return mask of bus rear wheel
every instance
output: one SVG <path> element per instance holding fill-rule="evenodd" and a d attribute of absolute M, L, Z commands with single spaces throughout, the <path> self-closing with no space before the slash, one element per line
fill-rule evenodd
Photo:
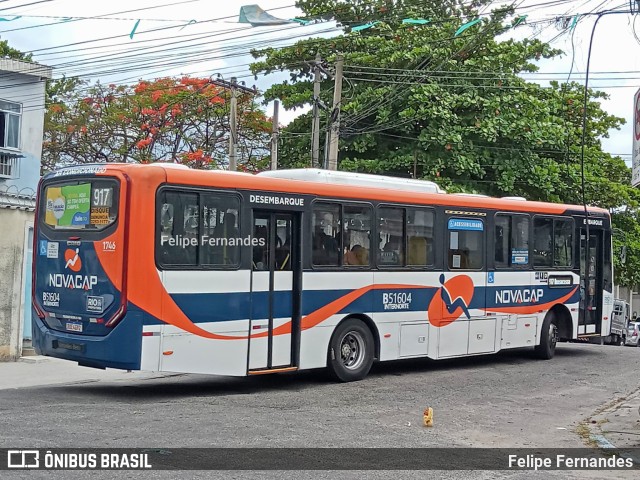
<path fill-rule="evenodd" d="M 348 382 L 360 380 L 366 377 L 371 368 L 374 358 L 374 340 L 371 331 L 362 321 L 355 319 L 348 319 L 339 325 L 332 337 L 329 345 L 328 360 L 328 370 L 333 379 L 343 382 Z"/>
<path fill-rule="evenodd" d="M 544 320 L 541 332 L 541 337 L 540 344 L 535 347 L 535 353 L 538 358 L 547 360 L 553 358 L 558 338 L 558 330 L 555 317 L 552 313 L 548 313 Z"/>

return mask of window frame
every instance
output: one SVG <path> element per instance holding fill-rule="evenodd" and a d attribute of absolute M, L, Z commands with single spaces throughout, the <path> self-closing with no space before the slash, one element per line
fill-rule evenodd
<path fill-rule="evenodd" d="M 12 151 L 20 151 L 22 125 L 23 103 L 2 99 L 0 99 L 0 114 L 5 114 L 3 141 L 4 145 L 0 145 L 0 148 Z M 9 117 L 16 117 L 18 120 L 18 128 L 17 143 L 16 147 L 7 145 L 9 125 Z M 18 112 L 9 109 L 3 108 L 2 104 L 3 102 L 17 107 Z"/>
<path fill-rule="evenodd" d="M 552 220 L 552 227 L 551 236 L 552 240 L 551 249 L 551 266 L 540 266 L 536 265 L 532 255 L 532 267 L 536 270 L 574 270 L 576 258 L 576 230 L 575 219 L 571 216 L 546 215 L 544 214 L 534 214 L 533 213 L 531 227 L 535 233 L 535 221 L 539 218 Z M 555 265 L 555 237 L 556 221 L 569 221 L 571 224 L 572 237 L 571 256 L 569 264 L 560 266 Z M 532 249 L 532 245 L 530 245 L 530 250 Z"/>
<path fill-rule="evenodd" d="M 419 206 L 405 206 L 405 224 L 404 228 L 405 236 L 405 268 L 409 270 L 435 270 L 437 254 L 438 242 L 436 241 L 438 228 L 437 221 L 437 213 L 435 208 Z M 433 221 L 433 234 L 431 238 L 433 245 L 433 257 L 432 262 L 425 265 L 409 265 L 407 261 L 409 253 L 408 219 L 408 209 L 428 211 L 431 212 Z"/>
<path fill-rule="evenodd" d="M 210 189 L 169 184 L 163 184 L 156 190 L 155 204 L 154 241 L 154 259 L 156 266 L 159 270 L 168 271 L 236 271 L 242 268 L 244 256 L 243 250 L 244 246 L 239 246 L 238 262 L 235 264 L 227 264 L 219 265 L 202 263 L 200 252 L 202 246 L 200 241 L 198 245 L 198 251 L 197 262 L 195 265 L 189 264 L 164 264 L 159 257 L 160 244 L 159 229 L 161 225 L 161 197 L 164 192 L 168 191 L 187 194 L 196 194 L 198 197 L 198 234 L 201 239 L 201 228 L 203 216 L 203 204 L 200 198 L 204 195 L 221 195 L 236 199 L 238 208 L 237 222 L 238 228 L 242 237 L 243 206 L 242 197 L 239 193 L 227 190 Z"/>
<path fill-rule="evenodd" d="M 375 210 L 376 227 L 377 229 L 375 239 L 377 240 L 380 234 L 379 230 L 380 216 L 380 209 L 390 209 L 401 210 L 403 215 L 402 232 L 402 242 L 403 248 L 402 263 L 398 265 L 384 265 L 379 262 L 379 245 L 375 247 L 376 252 L 375 256 L 376 260 L 376 268 L 384 270 L 391 270 L 404 269 L 408 266 L 406 265 L 407 251 L 407 230 L 406 226 L 407 216 L 407 207 L 400 205 L 378 204 Z"/>
<path fill-rule="evenodd" d="M 446 270 L 450 272 L 467 271 L 477 272 L 478 271 L 487 271 L 488 267 L 487 262 L 487 227 L 488 223 L 485 216 L 477 215 L 472 215 L 468 216 L 462 215 L 448 214 L 445 219 L 444 228 L 446 250 L 446 254 L 444 259 Z M 451 251 L 450 244 L 451 246 L 450 239 L 451 241 L 450 233 L 454 231 L 456 232 L 463 231 L 473 231 L 478 232 L 478 230 L 461 230 L 449 229 L 448 225 L 449 219 L 462 219 L 464 218 L 482 221 L 483 229 L 480 231 L 482 240 L 480 251 L 482 262 L 479 268 L 455 268 L 449 265 L 449 252 Z"/>
<path fill-rule="evenodd" d="M 377 229 L 374 224 L 376 221 L 376 209 L 371 202 L 363 201 L 355 201 L 347 200 L 343 201 L 335 199 L 316 198 L 311 203 L 309 217 L 310 230 L 308 246 L 306 244 L 304 249 L 309 248 L 309 255 L 310 265 L 312 270 L 327 271 L 369 271 L 375 268 L 377 264 L 377 254 L 372 256 L 371 239 L 377 233 Z M 313 239 L 314 231 L 313 216 L 317 206 L 322 204 L 330 206 L 338 206 L 339 208 L 341 230 L 338 261 L 338 265 L 318 265 L 313 263 Z M 344 206 L 357 207 L 365 207 L 369 209 L 370 215 L 369 263 L 368 265 L 345 265 L 344 262 Z"/>
<path fill-rule="evenodd" d="M 435 270 L 438 249 L 437 234 L 438 230 L 437 219 L 437 209 L 432 207 L 419 205 L 395 204 L 381 203 L 376 206 L 376 226 L 377 228 L 379 217 L 378 210 L 382 208 L 391 208 L 402 209 L 404 212 L 403 235 L 404 261 L 402 265 L 393 266 L 391 265 L 383 265 L 377 264 L 376 267 L 385 271 L 394 271 L 398 270 L 407 271 L 414 271 Z M 410 265 L 407 263 L 409 250 L 408 229 L 408 216 L 409 210 L 422 211 L 427 211 L 431 213 L 433 221 L 433 234 L 431 238 L 433 245 L 433 257 L 432 262 L 425 265 Z M 376 229 L 376 235 L 380 234 Z"/>
<path fill-rule="evenodd" d="M 531 214 L 520 212 L 511 212 L 499 211 L 494 214 L 494 220 L 493 224 L 494 228 L 493 239 L 493 255 L 492 257 L 494 269 L 502 271 L 507 271 L 512 270 L 517 271 L 530 270 L 533 264 L 533 260 L 531 252 L 532 248 L 532 236 L 533 218 Z M 529 219 L 528 232 L 528 264 L 512 266 L 509 259 L 509 266 L 498 266 L 498 265 L 495 259 L 496 236 L 495 234 L 496 220 L 498 216 L 510 217 L 510 236 L 512 229 L 513 221 L 514 217 L 523 217 Z M 509 243 L 511 243 L 511 239 L 510 237 Z"/>

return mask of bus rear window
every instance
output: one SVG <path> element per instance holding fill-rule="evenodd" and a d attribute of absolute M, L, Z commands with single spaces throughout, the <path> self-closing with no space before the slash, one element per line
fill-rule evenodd
<path fill-rule="evenodd" d="M 52 184 L 45 187 L 43 194 L 45 211 L 42 217 L 45 225 L 57 230 L 90 230 L 95 231 L 104 229 L 115 223 L 117 218 L 118 198 L 118 186 L 116 181 L 110 180 L 96 179 Z"/>

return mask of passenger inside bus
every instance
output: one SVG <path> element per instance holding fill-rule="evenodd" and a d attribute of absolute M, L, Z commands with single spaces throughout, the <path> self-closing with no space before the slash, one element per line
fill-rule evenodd
<path fill-rule="evenodd" d="M 344 261 L 345 265 L 351 265 L 358 266 L 369 265 L 369 255 L 368 250 L 360 245 L 354 245 L 350 251 L 345 252 Z"/>
<path fill-rule="evenodd" d="M 313 239 L 312 253 L 313 257 L 313 263 L 317 265 L 338 265 L 338 257 L 339 251 L 338 244 L 334 238 L 326 234 L 320 226 L 317 226 L 314 232 Z"/>

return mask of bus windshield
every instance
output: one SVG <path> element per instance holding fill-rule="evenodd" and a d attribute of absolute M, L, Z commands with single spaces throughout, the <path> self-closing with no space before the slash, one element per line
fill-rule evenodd
<path fill-rule="evenodd" d="M 84 179 L 82 180 L 51 184 L 46 186 L 43 194 L 45 211 L 43 217 L 43 223 L 54 230 L 101 230 L 115 223 L 117 218 L 118 186 L 116 180 L 100 179 Z"/>

